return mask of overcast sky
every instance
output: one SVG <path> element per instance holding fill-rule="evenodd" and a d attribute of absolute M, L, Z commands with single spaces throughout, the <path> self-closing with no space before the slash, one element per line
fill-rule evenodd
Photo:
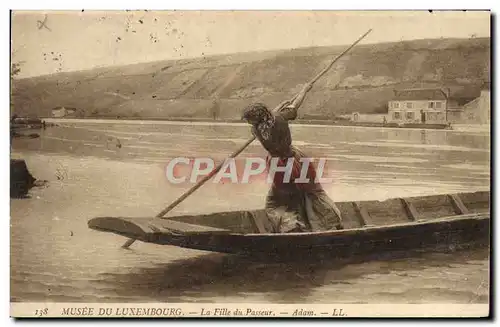
<path fill-rule="evenodd" d="M 72 71 L 104 66 L 193 57 L 216 54 L 302 47 L 350 44 L 370 28 L 375 29 L 362 43 L 373 43 L 426 38 L 455 37 L 488 37 L 490 33 L 490 17 L 488 12 L 343 12 L 323 11 L 311 12 L 241 11 L 237 12 L 195 11 L 176 12 L 156 11 L 127 12 L 123 11 L 15 12 L 12 18 L 12 62 L 24 62 L 19 77 L 24 77 L 55 73 L 59 71 Z"/>

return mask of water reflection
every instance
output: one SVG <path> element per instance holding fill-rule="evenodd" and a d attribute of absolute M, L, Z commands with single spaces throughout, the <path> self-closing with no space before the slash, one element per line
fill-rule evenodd
<path fill-rule="evenodd" d="M 488 259 L 488 250 L 484 249 L 473 251 L 469 249 L 455 252 L 387 254 L 364 263 L 354 260 L 341 262 L 325 258 L 321 260 L 298 260 L 294 262 L 263 262 L 247 257 L 218 254 L 209 254 L 193 258 L 183 259 L 152 267 L 138 268 L 132 271 L 102 274 L 99 283 L 115 290 L 117 296 L 125 298 L 131 294 L 152 301 L 182 302 L 189 300 L 200 302 L 214 302 L 221 298 L 241 298 L 245 297 L 245 301 L 269 301 L 275 303 L 346 303 L 350 302 L 367 303 L 384 298 L 383 293 L 388 291 L 377 284 L 378 276 L 385 275 L 390 277 L 394 287 L 411 292 L 415 290 L 425 293 L 427 284 L 433 282 L 423 275 L 426 270 L 445 270 L 457 280 L 462 277 L 461 266 Z M 483 290 L 463 290 L 457 289 L 461 300 L 469 298 L 477 302 L 488 302 Z M 371 293 L 373 297 L 354 295 L 352 288 L 367 295 Z M 488 275 L 485 270 L 479 277 L 486 280 Z M 417 303 L 423 300 L 414 299 Z"/>

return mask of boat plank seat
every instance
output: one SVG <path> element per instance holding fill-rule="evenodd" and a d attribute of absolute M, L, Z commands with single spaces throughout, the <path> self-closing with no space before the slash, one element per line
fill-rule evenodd
<path fill-rule="evenodd" d="M 486 191 L 477 191 L 479 192 L 467 193 L 462 193 L 456 194 L 459 196 L 463 203 L 467 208 L 469 212 L 473 213 L 484 212 L 485 210 L 490 208 L 490 192 Z"/>
<path fill-rule="evenodd" d="M 449 194 L 448 196 L 457 214 L 467 214 L 470 212 L 469 211 L 462 201 L 458 194 Z"/>
<path fill-rule="evenodd" d="M 372 220 L 370 215 L 365 207 L 359 202 L 352 202 L 353 207 L 361 227 L 373 226 Z"/>
<path fill-rule="evenodd" d="M 419 214 L 419 218 L 422 219 L 429 220 L 438 219 L 442 217 L 453 216 L 457 214 L 457 212 L 454 207 L 447 194 L 441 194 L 443 195 L 419 196 L 406 198 L 407 201 L 411 202 L 414 207 Z"/>
<path fill-rule="evenodd" d="M 396 198 L 382 201 L 368 201 L 358 202 L 356 206 L 361 209 L 356 210 L 358 217 L 363 219 L 359 222 L 365 222 L 365 226 L 378 226 L 392 224 L 407 223 L 409 219 L 407 212 L 401 200 Z"/>
<path fill-rule="evenodd" d="M 407 216 L 410 221 L 417 221 L 419 216 L 418 213 L 412 203 L 408 200 L 404 198 L 402 198 L 400 199 L 406 212 Z"/>

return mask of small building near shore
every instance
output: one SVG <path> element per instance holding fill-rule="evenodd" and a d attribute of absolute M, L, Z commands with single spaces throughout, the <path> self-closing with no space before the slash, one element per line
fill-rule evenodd
<path fill-rule="evenodd" d="M 490 87 L 489 83 L 485 83 L 476 98 L 470 98 L 465 101 L 456 104 L 452 103 L 448 106 L 448 114 L 447 112 L 448 121 L 455 124 L 490 124 L 491 106 L 491 100 Z"/>
<path fill-rule="evenodd" d="M 464 105 L 463 108 L 462 119 L 462 123 L 483 124 L 490 124 L 490 111 L 491 113 L 490 103 L 491 99 L 490 90 L 481 90 L 479 97 Z"/>
<path fill-rule="evenodd" d="M 447 90 L 439 89 L 419 88 L 421 89 L 416 89 L 394 90 L 394 98 L 388 102 L 388 122 L 395 123 L 446 123 L 446 113 L 448 98 L 448 94 Z"/>
<path fill-rule="evenodd" d="M 52 117 L 55 118 L 61 118 L 72 115 L 73 114 L 76 112 L 76 108 L 62 107 L 57 107 L 52 109 Z"/>
<path fill-rule="evenodd" d="M 387 122 L 387 114 L 363 114 L 358 112 L 354 112 L 347 118 L 353 122 L 362 122 L 379 123 L 383 123 Z"/>

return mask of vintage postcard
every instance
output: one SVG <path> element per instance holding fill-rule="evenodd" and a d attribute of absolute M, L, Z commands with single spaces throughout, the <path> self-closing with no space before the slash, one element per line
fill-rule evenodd
<path fill-rule="evenodd" d="M 155 11 L 145 10 L 79 11 L 12 11 L 11 16 L 10 192 L 10 313 L 12 317 L 242 318 L 447 317 L 488 317 L 490 313 L 490 104 L 491 48 L 489 11 Z"/>

